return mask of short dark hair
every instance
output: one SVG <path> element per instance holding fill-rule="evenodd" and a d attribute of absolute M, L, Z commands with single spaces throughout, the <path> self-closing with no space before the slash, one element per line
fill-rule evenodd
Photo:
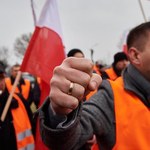
<path fill-rule="evenodd" d="M 131 47 L 134 47 L 141 51 L 143 51 L 145 47 L 145 45 L 147 41 L 148 37 L 149 39 L 150 27 L 150 22 L 145 22 L 147 23 L 143 23 L 137 26 L 130 31 L 127 37 L 127 46 L 129 50 Z"/>
<path fill-rule="evenodd" d="M 113 63 L 115 64 L 120 61 L 125 60 L 129 61 L 128 60 L 127 55 L 123 52 L 117 52 L 114 56 L 114 62 Z"/>
<path fill-rule="evenodd" d="M 67 57 L 71 57 L 75 55 L 75 54 L 79 52 L 80 53 L 82 53 L 84 55 L 82 51 L 80 49 L 76 48 L 72 49 L 68 52 Z"/>

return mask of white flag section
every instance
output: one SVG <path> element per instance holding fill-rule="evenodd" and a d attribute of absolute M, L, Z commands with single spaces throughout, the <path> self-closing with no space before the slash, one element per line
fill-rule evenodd
<path fill-rule="evenodd" d="M 50 28 L 59 34 L 59 37 L 60 35 L 62 39 L 62 33 L 61 29 L 59 16 L 57 4 L 56 0 L 47 0 L 42 11 L 39 21 L 37 22 L 37 26 L 42 27 L 46 27 Z"/>

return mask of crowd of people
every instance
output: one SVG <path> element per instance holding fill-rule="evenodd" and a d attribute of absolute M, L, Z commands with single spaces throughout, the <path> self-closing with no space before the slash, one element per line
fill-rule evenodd
<path fill-rule="evenodd" d="M 36 126 L 36 121 L 33 117 L 33 111 L 30 104 L 34 103 L 36 107 L 36 109 L 38 108 L 38 104 L 40 100 L 40 86 L 37 81 L 38 80 L 34 80 L 34 86 L 29 79 L 24 78 L 22 74 L 16 86 L 14 93 L 12 93 L 12 98 L 10 102 L 10 105 L 8 105 L 8 111 L 6 111 L 6 114 L 3 120 L 2 118 L 2 114 L 4 114 L 7 103 L 13 89 L 14 84 L 18 73 L 20 70 L 20 66 L 19 64 L 15 64 L 11 67 L 9 72 L 6 72 L 6 71 L 3 65 L 1 63 L 0 68 L 0 118 L 1 116 L 0 125 L 0 149 L 5 150 L 13 149 L 14 150 L 24 149 L 29 150 L 34 150 L 34 146 Z"/>
<path fill-rule="evenodd" d="M 128 150 L 150 150 L 149 137 L 150 139 L 149 129 L 150 121 L 148 116 L 150 113 L 150 71 L 149 67 L 150 57 L 150 21 L 139 25 L 130 31 L 127 38 L 127 45 L 128 49 L 127 54 L 121 51 L 114 54 L 114 59 L 111 65 L 105 67 L 101 64 L 95 63 L 88 59 L 86 59 L 82 49 L 77 48 L 71 49 L 67 54 L 67 58 L 63 61 L 61 65 L 55 68 L 50 83 L 51 90 L 49 95 L 39 109 L 40 96 L 41 96 L 40 78 L 33 76 L 35 82 L 33 83 L 22 75 L 21 75 L 11 99 L 9 107 L 4 120 L 1 119 L 3 114 L 15 82 L 17 75 L 20 70 L 20 64 L 16 64 L 12 65 L 9 72 L 6 72 L 5 68 L 0 63 L 0 145 L 0 149 L 5 150 L 13 149 L 14 150 L 35 150 L 36 129 L 37 121 L 34 117 L 34 112 L 31 107 L 34 102 L 39 116 L 41 138 L 48 149 L 53 150 Z"/>

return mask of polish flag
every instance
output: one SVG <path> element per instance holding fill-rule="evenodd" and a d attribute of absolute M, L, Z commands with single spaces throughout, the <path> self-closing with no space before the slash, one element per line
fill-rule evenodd
<path fill-rule="evenodd" d="M 61 30 L 60 23 L 57 6 L 56 1 L 57 0 L 47 0 L 44 6 L 40 17 L 38 22 L 37 23 L 36 27 L 27 49 L 21 66 L 21 71 L 25 71 L 31 73 L 31 74 L 39 77 L 48 84 L 49 84 L 50 80 L 51 79 L 54 67 L 61 64 L 62 61 L 65 57 L 64 47 L 62 39 L 62 34 Z"/>
<path fill-rule="evenodd" d="M 38 21 L 28 47 L 25 54 L 21 67 L 21 71 L 23 72 L 27 72 L 31 73 L 31 74 L 41 78 L 41 92 L 40 105 L 43 103 L 44 99 L 48 96 L 50 88 L 50 87 L 49 83 L 53 73 L 53 69 L 57 66 L 61 64 L 61 63 L 65 57 L 64 44 L 63 46 L 61 27 L 60 28 L 60 23 L 56 1 L 57 0 L 47 0 L 44 6 L 40 17 Z M 35 144 L 35 150 L 48 150 L 48 149 L 43 143 L 40 136 L 39 127 L 39 123 L 37 123 L 36 133 Z"/>

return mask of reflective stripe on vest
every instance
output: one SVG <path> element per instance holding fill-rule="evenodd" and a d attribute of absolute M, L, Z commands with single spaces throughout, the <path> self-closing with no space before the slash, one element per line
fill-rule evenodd
<path fill-rule="evenodd" d="M 14 98 L 18 101 L 18 105 L 19 107 L 15 109 L 11 109 L 12 114 L 13 118 L 13 123 L 16 135 L 17 146 L 19 150 L 23 148 L 27 148 L 25 149 L 28 150 L 27 147 L 30 147 L 30 145 L 33 147 L 32 145 L 34 145 L 34 140 L 33 135 L 31 129 L 31 125 L 24 105 L 20 99 L 17 95 L 13 95 Z M 34 149 L 29 149 L 32 150 Z"/>
<path fill-rule="evenodd" d="M 21 150 L 34 150 L 34 144 L 28 144 L 26 147 L 18 149 Z"/>
<path fill-rule="evenodd" d="M 17 134 L 17 138 L 19 142 L 20 141 L 27 137 L 32 135 L 32 131 L 29 129 L 27 130 L 26 130 L 22 132 Z"/>
<path fill-rule="evenodd" d="M 105 71 L 107 74 L 110 80 L 116 80 L 118 77 L 113 68 L 112 67 L 105 70 Z"/>
<path fill-rule="evenodd" d="M 121 76 L 114 81 L 110 81 L 112 89 L 113 89 L 114 97 L 115 118 L 116 120 L 116 143 L 113 149 L 114 150 L 150 150 L 150 108 L 146 107 L 143 103 L 133 92 L 127 91 L 124 88 L 123 80 Z"/>
<path fill-rule="evenodd" d="M 21 86 L 22 92 L 21 93 L 25 99 L 27 99 L 29 95 L 30 89 L 30 81 L 26 79 L 24 79 L 25 84 L 22 84 Z M 9 92 L 11 92 L 12 87 L 13 85 L 11 83 L 11 79 L 10 78 L 6 78 L 5 80 L 6 86 Z M 18 90 L 18 86 L 17 88 L 16 86 L 15 93 L 20 93 L 19 88 Z"/>

